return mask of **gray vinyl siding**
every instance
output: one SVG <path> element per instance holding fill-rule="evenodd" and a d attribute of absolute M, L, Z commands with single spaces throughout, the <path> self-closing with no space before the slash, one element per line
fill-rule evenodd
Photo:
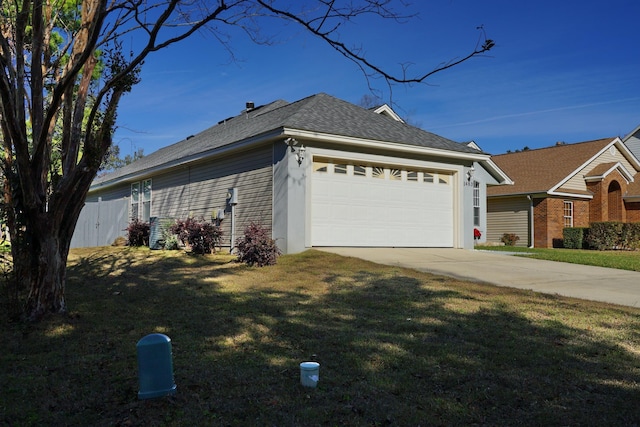
<path fill-rule="evenodd" d="M 151 215 L 165 219 L 183 219 L 188 217 L 203 218 L 210 222 L 214 212 L 220 209 L 225 210 L 225 218 L 220 224 L 224 233 L 223 240 L 224 247 L 230 245 L 231 231 L 231 207 L 227 205 L 227 193 L 230 188 L 238 188 L 238 204 L 235 209 L 236 227 L 236 238 L 240 235 L 246 226 L 253 222 L 260 223 L 267 227 L 272 228 L 273 173 L 272 168 L 272 145 L 253 149 L 241 155 L 231 156 L 189 166 L 153 177 Z"/>
<path fill-rule="evenodd" d="M 521 237 L 516 246 L 529 246 L 529 227 L 530 201 L 524 196 L 519 197 L 499 198 L 492 198 L 488 199 L 487 214 L 487 242 L 500 242 L 504 233 L 513 233 Z"/>
<path fill-rule="evenodd" d="M 633 135 L 628 138 L 625 142 L 625 144 L 629 150 L 633 153 L 636 158 L 640 159 L 640 130 Z"/>
<path fill-rule="evenodd" d="M 152 180 L 151 217 L 158 217 L 162 221 L 193 217 L 211 221 L 213 213 L 220 209 L 225 210 L 225 217 L 220 224 L 224 233 L 222 246 L 229 246 L 231 241 L 231 208 L 227 203 L 228 188 L 237 188 L 239 202 L 235 209 L 236 228 L 236 237 L 240 236 L 246 226 L 253 222 L 260 223 L 267 227 L 272 228 L 273 173 L 272 168 L 273 157 L 271 145 L 265 145 L 243 153 L 189 165 L 143 178 Z M 87 208 L 83 211 L 72 242 L 72 247 L 111 245 L 117 235 L 125 236 L 130 214 L 130 204 L 131 182 L 126 182 L 108 190 L 91 192 L 87 198 Z M 105 238 L 96 235 L 98 217 L 101 229 L 116 231 L 115 235 Z M 115 214 L 115 205 L 107 207 L 105 203 L 111 200 L 117 200 L 118 214 Z"/>

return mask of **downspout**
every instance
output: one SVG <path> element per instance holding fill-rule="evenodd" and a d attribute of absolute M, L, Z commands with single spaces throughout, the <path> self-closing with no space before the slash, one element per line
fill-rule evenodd
<path fill-rule="evenodd" d="M 534 212 L 533 199 L 531 195 L 527 195 L 527 199 L 529 200 L 530 204 L 529 224 L 530 228 L 530 241 L 529 248 L 534 248 Z"/>

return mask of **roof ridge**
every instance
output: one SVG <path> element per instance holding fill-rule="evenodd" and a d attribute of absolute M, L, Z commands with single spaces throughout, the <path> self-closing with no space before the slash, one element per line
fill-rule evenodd
<path fill-rule="evenodd" d="M 606 141 L 610 142 L 618 137 L 608 137 L 606 138 L 602 138 L 586 141 L 574 142 L 566 143 L 564 142 L 560 143 L 556 143 L 555 145 L 544 147 L 534 148 L 525 150 L 521 150 L 513 152 L 510 152 L 499 154 L 494 155 L 494 157 L 501 156 L 519 154 L 535 152 L 546 150 L 556 149 L 562 147 L 574 147 L 577 145 L 581 145 L 602 142 Z"/>

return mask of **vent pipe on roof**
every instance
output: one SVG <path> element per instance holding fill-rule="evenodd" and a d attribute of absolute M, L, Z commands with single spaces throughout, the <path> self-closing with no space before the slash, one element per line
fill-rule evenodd
<path fill-rule="evenodd" d="M 246 111 L 248 112 L 252 111 L 255 107 L 255 106 L 254 102 L 246 102 Z"/>

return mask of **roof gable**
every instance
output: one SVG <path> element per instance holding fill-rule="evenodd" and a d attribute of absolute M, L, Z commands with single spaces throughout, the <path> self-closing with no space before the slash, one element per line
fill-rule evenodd
<path fill-rule="evenodd" d="M 611 162 L 607 163 L 603 163 L 599 165 L 594 168 L 584 176 L 585 181 L 598 181 L 602 180 L 615 170 L 617 170 L 628 182 L 632 182 L 634 180 L 633 175 L 626 167 L 619 162 Z"/>
<path fill-rule="evenodd" d="M 404 120 L 390 107 L 386 104 L 385 104 L 373 109 L 374 112 L 382 115 L 387 116 L 397 121 L 404 123 Z"/>
<path fill-rule="evenodd" d="M 592 141 L 570 144 L 561 144 L 551 147 L 493 156 L 492 160 L 514 181 L 514 186 L 506 186 L 494 187 L 488 190 L 490 196 L 518 194 L 552 193 L 562 187 L 581 170 L 585 168 L 607 149 L 614 145 L 625 155 L 629 157 L 636 170 L 640 170 L 640 165 L 635 158 L 624 146 L 619 138 L 607 138 Z M 584 195 L 584 191 L 576 191 L 576 195 Z"/>

